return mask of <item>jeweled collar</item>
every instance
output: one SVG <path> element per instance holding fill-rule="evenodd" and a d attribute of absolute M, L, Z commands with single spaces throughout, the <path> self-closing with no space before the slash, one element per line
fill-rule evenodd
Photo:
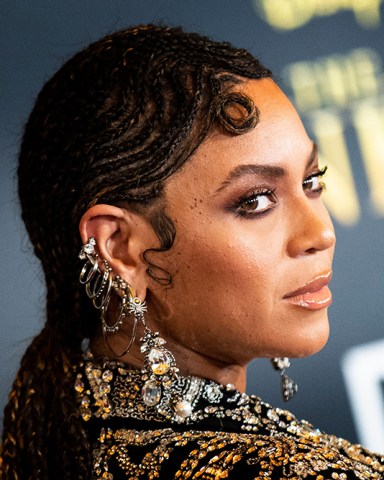
<path fill-rule="evenodd" d="M 157 395 L 156 391 L 149 391 L 148 383 L 144 374 L 139 370 L 118 362 L 107 360 L 96 361 L 90 353 L 85 353 L 83 362 L 77 366 L 77 373 L 75 388 L 78 396 L 81 414 L 85 421 L 95 418 L 104 420 L 117 418 L 137 421 L 154 422 L 199 427 L 203 424 L 210 425 L 225 423 L 229 429 L 254 432 L 263 431 L 270 433 L 285 431 L 302 436 L 314 438 L 320 434 L 319 430 L 315 429 L 307 422 L 299 421 L 288 411 L 273 407 L 257 398 L 240 392 L 232 385 L 220 385 L 210 380 L 192 376 L 179 375 L 172 383 L 172 392 L 189 405 L 188 415 L 178 415 L 177 409 L 169 408 L 167 391 L 160 402 L 152 406 L 151 395 Z"/>

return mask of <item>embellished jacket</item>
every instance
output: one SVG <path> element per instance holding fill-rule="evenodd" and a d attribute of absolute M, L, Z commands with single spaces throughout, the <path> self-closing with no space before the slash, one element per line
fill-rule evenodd
<path fill-rule="evenodd" d="M 254 396 L 249 396 L 238 391 L 231 385 L 223 386 L 203 378 L 178 376 L 169 387 L 180 400 L 176 409 L 169 410 L 170 397 L 163 395 L 164 401 L 159 402 L 159 391 L 140 371 L 119 363 L 108 361 L 96 362 L 89 354 L 77 368 L 77 376 L 75 386 L 79 403 L 79 408 L 91 443 L 93 464 L 92 478 L 112 480 L 123 479 L 236 479 L 240 480 L 255 479 L 361 479 L 384 479 L 384 456 L 372 454 L 360 446 L 320 431 L 307 422 L 296 418 L 288 411 L 273 407 Z"/>

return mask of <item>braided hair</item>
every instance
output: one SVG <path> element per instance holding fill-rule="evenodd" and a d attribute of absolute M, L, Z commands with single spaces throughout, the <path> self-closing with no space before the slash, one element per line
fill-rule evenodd
<path fill-rule="evenodd" d="M 81 357 L 83 340 L 94 336 L 99 319 L 78 281 L 80 266 L 77 256 L 81 244 L 77 226 L 87 208 L 97 203 L 124 205 L 148 217 L 160 241 L 160 251 L 171 248 L 176 232 L 172 220 L 166 216 L 162 200 L 164 182 L 186 162 L 214 127 L 235 135 L 248 131 L 258 122 L 258 110 L 250 99 L 233 87 L 247 79 L 267 78 L 272 74 L 246 51 L 181 29 L 150 25 L 143 25 L 112 34 L 92 44 L 69 60 L 44 86 L 26 125 L 19 157 L 18 178 L 22 215 L 37 257 L 41 260 L 47 285 L 46 324 L 25 353 L 5 410 L 3 441 L 0 453 L 0 477 L 6 479 L 85 479 L 90 477 L 90 448 L 75 401 L 73 367 Z M 148 263 L 148 274 L 160 282 L 172 281 L 158 274 L 155 266 Z"/>

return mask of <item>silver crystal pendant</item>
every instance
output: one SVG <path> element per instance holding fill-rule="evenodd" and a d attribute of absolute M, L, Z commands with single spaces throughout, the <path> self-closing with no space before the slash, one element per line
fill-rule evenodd
<path fill-rule="evenodd" d="M 279 371 L 281 378 L 281 390 L 284 402 L 286 402 L 293 398 L 297 391 L 298 387 L 296 383 L 289 377 L 285 373 L 285 369 L 290 366 L 290 362 L 289 358 L 285 357 L 275 357 L 271 359 L 271 361 L 274 368 Z"/>
<path fill-rule="evenodd" d="M 162 375 L 168 372 L 171 366 L 171 361 L 164 351 L 158 348 L 152 348 L 149 353 L 147 358 L 152 372 L 156 375 Z"/>
<path fill-rule="evenodd" d="M 284 401 L 286 402 L 292 399 L 295 395 L 297 393 L 298 387 L 297 385 L 291 378 L 284 374 L 284 375 L 281 376 L 281 388 Z"/>
<path fill-rule="evenodd" d="M 160 401 L 161 397 L 161 389 L 160 387 L 155 380 L 147 380 L 144 384 L 142 390 L 142 394 L 143 402 L 148 406 L 153 406 L 157 405 Z"/>

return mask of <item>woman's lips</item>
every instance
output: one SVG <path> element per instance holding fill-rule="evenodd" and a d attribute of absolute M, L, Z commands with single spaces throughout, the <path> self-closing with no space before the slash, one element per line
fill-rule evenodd
<path fill-rule="evenodd" d="M 323 274 L 316 277 L 307 283 L 302 287 L 294 291 L 287 294 L 282 297 L 290 303 L 294 305 L 312 310 L 316 310 L 328 307 L 332 302 L 332 294 L 328 286 L 329 283 L 332 277 L 332 273 L 328 272 L 327 274 Z"/>

